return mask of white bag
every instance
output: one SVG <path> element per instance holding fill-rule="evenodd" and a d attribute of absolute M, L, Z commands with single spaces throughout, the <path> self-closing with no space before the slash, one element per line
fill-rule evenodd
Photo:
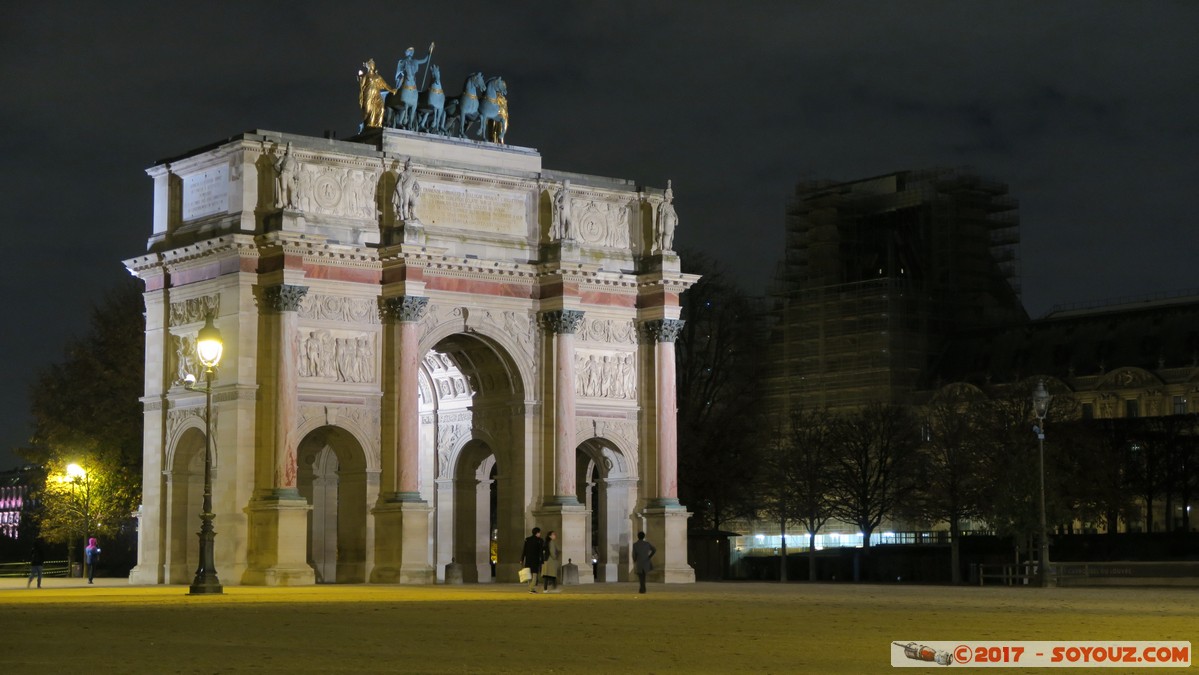
<path fill-rule="evenodd" d="M 519 570 L 518 575 L 519 581 L 523 583 L 528 583 L 532 578 L 532 573 L 530 568 L 524 567 Z"/>

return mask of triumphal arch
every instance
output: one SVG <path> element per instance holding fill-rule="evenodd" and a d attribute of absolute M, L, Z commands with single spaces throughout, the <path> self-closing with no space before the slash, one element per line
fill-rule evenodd
<path fill-rule="evenodd" d="M 349 141 L 265 131 L 245 133 L 157 164 L 148 171 L 154 182 L 153 229 L 146 254 L 124 262 L 145 283 L 146 327 L 144 488 L 135 583 L 187 583 L 196 569 L 205 454 L 205 397 L 182 383 L 197 372 L 196 335 L 210 314 L 226 346 L 213 381 L 211 474 L 216 568 L 224 584 L 290 585 L 323 582 L 434 583 L 450 566 L 468 582 L 516 581 L 523 539 L 533 526 L 558 532 L 564 559 L 577 564 L 581 582 L 629 579 L 631 544 L 641 529 L 658 548 L 653 578 L 670 582 L 694 581 L 687 559 L 686 508 L 677 501 L 674 341 L 681 326 L 678 297 L 696 278 L 682 273 L 672 245 L 675 215 L 671 192 L 621 180 L 546 170 L 534 149 L 411 131 L 370 127 Z"/>

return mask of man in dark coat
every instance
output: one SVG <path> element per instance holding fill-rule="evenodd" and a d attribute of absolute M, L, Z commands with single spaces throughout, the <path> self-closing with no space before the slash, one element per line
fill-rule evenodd
<path fill-rule="evenodd" d="M 27 584 L 27 589 L 31 584 L 36 577 L 37 588 L 42 588 L 42 581 L 44 562 L 44 555 L 39 541 L 36 538 L 33 542 L 30 555 L 30 572 Z"/>
<path fill-rule="evenodd" d="M 646 593 L 646 574 L 653 569 L 651 559 L 656 553 L 656 548 L 649 542 L 645 540 L 645 534 L 642 530 L 637 533 L 638 541 L 632 545 L 632 552 L 635 569 L 640 584 L 639 593 L 643 594 Z"/>
<path fill-rule="evenodd" d="M 531 535 L 524 542 L 520 566 L 530 569 L 529 589 L 530 593 L 535 593 L 539 574 L 544 556 L 544 543 L 541 537 L 541 531 L 539 527 L 533 527 Z"/>

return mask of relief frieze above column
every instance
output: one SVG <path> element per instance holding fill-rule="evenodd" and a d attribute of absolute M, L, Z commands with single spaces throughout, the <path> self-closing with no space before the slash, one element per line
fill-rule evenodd
<path fill-rule="evenodd" d="M 637 344 L 637 331 L 635 323 L 631 320 L 596 319 L 585 317 L 578 333 L 579 339 L 589 342 L 632 344 Z"/>
<path fill-rule="evenodd" d="M 169 325 L 173 327 L 194 323 L 203 322 L 209 313 L 219 316 L 220 304 L 220 295 L 212 295 L 171 302 L 169 309 Z"/>
<path fill-rule="evenodd" d="M 300 302 L 299 317 L 306 320 L 335 321 L 350 323 L 359 323 L 380 324 L 378 301 L 374 298 L 362 298 L 320 294 L 309 294 Z"/>

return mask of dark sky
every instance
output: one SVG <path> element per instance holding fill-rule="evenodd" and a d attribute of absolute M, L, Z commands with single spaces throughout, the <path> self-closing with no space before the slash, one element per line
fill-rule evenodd
<path fill-rule="evenodd" d="M 673 178 L 680 223 L 677 244 L 716 255 L 753 293 L 762 291 L 778 260 L 785 203 L 797 178 L 851 179 L 909 168 L 967 165 L 1008 184 L 1020 204 L 1024 301 L 1034 317 L 1059 304 L 1199 287 L 1190 270 L 1199 250 L 1193 201 L 1199 173 L 1199 2 L 960 2 L 494 2 L 39 2 L 20 0 L 6 6 L 0 28 L 0 180 L 3 218 L 2 291 L 10 309 L 3 333 L 4 378 L 0 394 L 0 469 L 16 463 L 7 452 L 29 435 L 27 388 L 38 370 L 62 358 L 65 341 L 86 331 L 90 308 L 125 272 L 120 261 L 143 252 L 151 227 L 151 181 L 143 172 L 158 160 L 252 129 L 350 137 L 359 123 L 355 77 L 360 63 L 373 56 L 387 77 L 407 45 L 423 56 L 431 40 L 448 94 L 457 94 L 468 71 L 503 76 L 509 85 L 510 144 L 537 148 L 547 168 L 627 178 L 658 187 Z"/>

